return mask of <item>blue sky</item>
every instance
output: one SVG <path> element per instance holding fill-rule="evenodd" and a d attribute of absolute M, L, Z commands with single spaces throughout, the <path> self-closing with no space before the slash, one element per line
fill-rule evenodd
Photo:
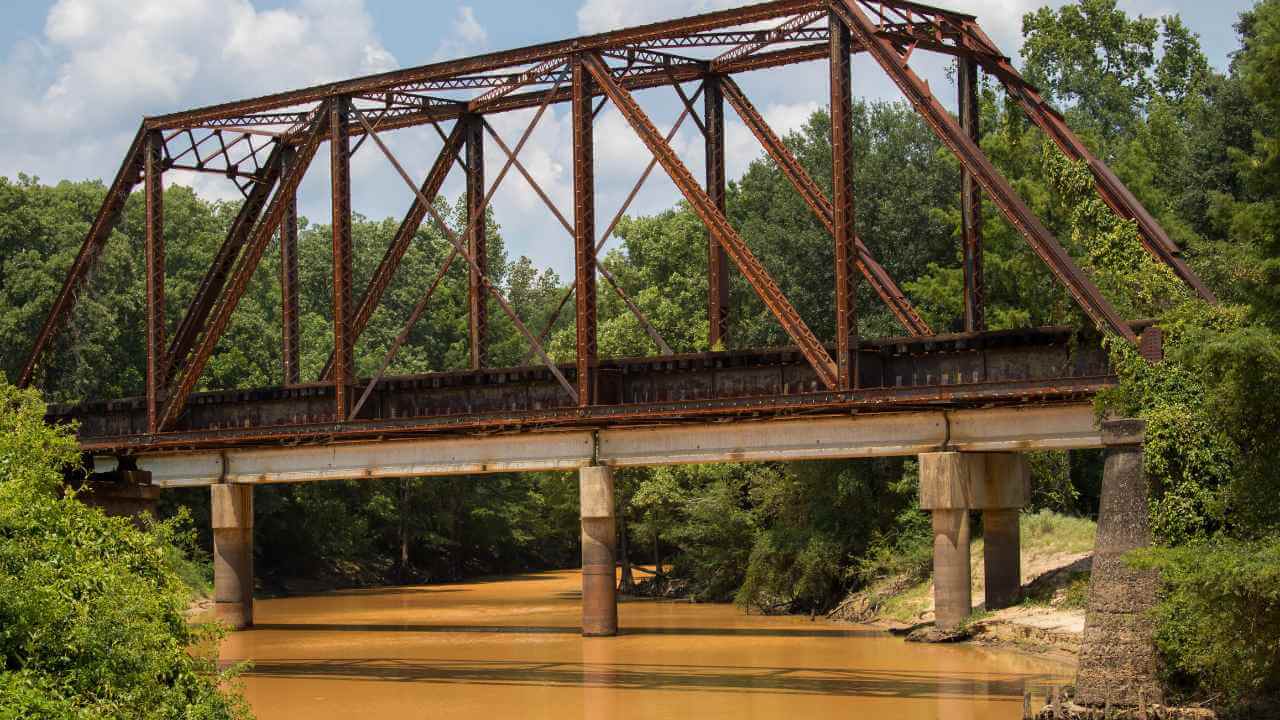
<path fill-rule="evenodd" d="M 739 4 L 741 0 L 541 0 L 534 2 L 427 0 L 404 2 L 388 0 L 17 0 L 0 11 L 0 88 L 10 100 L 0 107 L 0 175 L 35 174 L 47 182 L 112 176 L 141 116 L 395 68 L 551 40 Z M 524 254 L 565 274 L 573 266 L 566 235 L 514 172 L 495 197 L 495 207 L 512 255 Z M 823 68 L 813 65 L 742 77 L 743 87 L 779 131 L 794 129 L 825 99 Z M 606 223 L 649 158 L 616 113 L 606 112 L 597 133 L 598 213 Z M 1120 6 L 1132 14 L 1156 16 L 1177 12 L 1198 33 L 1212 63 L 1223 69 L 1236 43 L 1233 22 L 1252 0 L 1206 3 L 1187 0 L 1121 0 Z M 567 215 L 570 192 L 566 106 L 549 113 L 522 158 Z M 362 152 L 353 167 L 355 209 L 370 217 L 399 216 L 412 198 L 382 158 Z M 1045 0 L 944 0 L 936 4 L 974 13 L 1007 53 L 1016 57 L 1021 16 Z M 424 173 L 439 143 L 432 133 L 397 132 L 393 145 L 415 174 Z M 875 99 L 899 99 L 896 91 L 875 66 L 860 58 L 855 63 L 855 93 Z M 324 163 L 314 165 L 300 199 L 304 215 L 323 220 L 328 214 Z M 728 129 L 730 174 L 740 173 L 760 152 L 745 129 L 732 120 Z M 677 199 L 672 184 L 658 171 L 632 208 L 653 213 Z M 673 94 L 668 90 L 642 93 L 645 106 L 660 126 L 667 127 L 679 110 Z M 212 198 L 233 198 L 231 185 L 215 177 L 174 177 Z M 690 123 L 674 143 L 699 173 L 701 146 Z M 529 118 L 527 113 L 499 117 L 493 121 L 512 146 Z M 912 63 L 940 89 L 945 62 L 920 60 Z M 445 193 L 461 192 L 459 177 L 446 184 Z M 496 150 L 487 160 L 497 174 Z"/>

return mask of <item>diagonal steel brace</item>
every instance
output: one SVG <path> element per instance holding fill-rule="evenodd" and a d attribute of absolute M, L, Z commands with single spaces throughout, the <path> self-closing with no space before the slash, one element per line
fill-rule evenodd
<path fill-rule="evenodd" d="M 875 26 L 865 15 L 854 0 L 831 0 L 832 9 L 895 83 L 942 141 L 955 154 L 961 165 L 969 170 L 1012 225 L 1022 233 L 1036 253 L 1094 322 L 1136 344 L 1134 331 L 999 172 L 982 151 L 931 92 L 926 84 L 906 63 L 891 42 L 877 35 Z"/>
<path fill-rule="evenodd" d="M 585 53 L 582 61 L 587 69 L 662 165 L 668 174 L 721 245 L 812 366 L 823 384 L 829 389 L 837 388 L 837 376 L 835 364 L 825 347 L 811 331 L 769 274 L 690 172 L 636 102 L 630 92 L 619 86 L 598 54 Z"/>
<path fill-rule="evenodd" d="M 833 209 L 831 203 L 782 141 L 767 124 L 762 116 L 735 82 L 727 76 L 722 79 L 722 86 L 725 97 L 793 186 L 830 235 L 833 231 Z M 858 268 L 904 329 L 913 335 L 928 336 L 934 333 L 886 270 L 876 260 L 859 236 L 856 241 Z"/>

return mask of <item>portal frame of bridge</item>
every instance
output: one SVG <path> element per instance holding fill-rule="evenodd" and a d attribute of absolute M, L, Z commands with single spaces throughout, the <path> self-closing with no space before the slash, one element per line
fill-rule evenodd
<path fill-rule="evenodd" d="M 984 33 L 973 16 L 900 0 L 777 0 L 597 35 L 403 70 L 145 119 L 42 328 L 18 381 L 29 385 L 55 333 L 69 315 L 135 185 L 145 187 L 147 202 L 147 436 L 161 439 L 176 427 L 269 242 L 280 232 L 284 307 L 282 375 L 287 383 L 297 383 L 296 225 L 297 188 L 321 145 L 329 144 L 333 217 L 333 357 L 322 378 L 333 385 L 333 423 L 354 422 L 379 373 L 358 400 L 351 353 L 415 232 L 428 215 L 451 240 L 456 256 L 470 266 L 468 310 L 473 370 L 483 366 L 487 292 L 507 313 L 576 407 L 591 407 L 599 402 L 598 360 L 595 353 L 595 277 L 603 277 L 622 298 L 661 353 L 671 354 L 663 338 L 597 257 L 651 169 L 660 164 L 709 230 L 709 322 L 712 341 L 722 342 L 728 333 L 727 276 L 730 261 L 774 314 L 826 393 L 859 389 L 859 341 L 852 302 L 855 276 L 861 273 L 911 336 L 926 337 L 933 333 L 856 234 L 850 169 L 854 161 L 846 109 L 850 91 L 849 56 L 864 51 L 888 74 L 962 166 L 965 329 L 982 330 L 980 197 L 985 195 L 1022 234 L 1087 315 L 1103 330 L 1136 342 L 1138 337 L 985 156 L 978 144 L 977 70 L 994 77 L 1067 156 L 1088 165 L 1102 198 L 1122 217 L 1135 221 L 1144 247 L 1208 300 L 1213 297 L 1146 209 L 1092 153 Z M 724 215 L 723 101 L 727 100 L 834 238 L 838 307 L 835 350 L 821 343 Z M 577 361 L 569 373 L 552 362 L 543 345 L 551 324 L 538 335 L 527 329 L 486 274 L 483 211 L 506 171 L 515 167 L 573 236 L 576 279 L 561 306 L 574 294 Z M 247 199 L 171 340 L 164 326 L 163 175 L 172 170 L 225 174 Z M 732 77 L 736 73 L 826 59 L 838 124 L 833 130 L 835 195 L 828 199 L 756 111 Z M 350 279 L 350 160 L 371 139 L 415 191 L 415 200 L 383 262 L 357 301 Z M 654 159 L 603 236 L 596 241 L 591 128 L 607 101 L 616 107 L 651 152 Z M 573 103 L 574 207 L 571 224 L 517 158 L 524 141 L 550 104 Z M 378 134 L 422 124 L 433 126 L 446 142 L 425 183 L 415 184 Z M 958 58 L 960 118 L 954 118 L 908 64 L 915 52 L 937 52 Z M 466 170 L 469 224 L 459 238 L 433 207 L 441 182 L 455 164 Z M 673 86 L 685 107 L 676 126 L 664 137 L 635 99 L 636 89 Z M 697 181 L 669 144 L 680 122 L 691 116 L 707 140 L 707 183 Z M 510 150 L 484 119 L 487 115 L 538 107 L 516 150 Z M 508 157 L 506 167 L 483 198 L 483 127 Z M 702 85 L 692 99 L 681 86 L 692 81 Z M 712 57 L 697 57 L 698 48 L 724 49 Z M 772 22 L 773 29 L 743 29 L 745 25 Z M 699 93 L 705 106 L 702 118 L 693 106 Z"/>

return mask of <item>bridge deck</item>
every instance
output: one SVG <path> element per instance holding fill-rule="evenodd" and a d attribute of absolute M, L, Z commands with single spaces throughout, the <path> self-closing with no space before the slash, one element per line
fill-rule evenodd
<path fill-rule="evenodd" d="M 147 435 L 144 397 L 49 408 L 51 421 L 79 421 L 84 450 L 102 455 L 141 454 L 250 446 L 292 445 L 419 437 L 432 434 L 474 435 L 559 428 L 617 428 L 679 423 L 936 409 L 1078 403 L 1116 382 L 1097 338 L 1081 338 L 1065 327 L 863 342 L 860 351 L 860 389 L 846 392 L 823 391 L 810 366 L 796 350 L 741 351 L 606 361 L 599 366 L 599 405 L 576 408 L 546 368 L 522 368 L 388 378 L 379 383 L 356 421 L 342 422 L 334 418 L 332 384 L 197 393 L 175 431 Z M 565 365 L 563 371 L 572 377 L 574 367 Z"/>

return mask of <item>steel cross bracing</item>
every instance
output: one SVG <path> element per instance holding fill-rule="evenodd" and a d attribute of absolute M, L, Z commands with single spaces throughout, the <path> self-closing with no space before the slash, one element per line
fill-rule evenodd
<path fill-rule="evenodd" d="M 82 291 L 135 186 L 145 187 L 146 327 L 145 435 L 163 436 L 190 422 L 189 401 L 270 241 L 278 237 L 281 255 L 282 385 L 303 388 L 299 364 L 298 265 L 297 244 L 297 191 L 320 146 L 328 143 L 331 167 L 333 347 L 318 386 L 330 388 L 328 419 L 339 424 L 360 422 L 379 385 L 396 382 L 386 374 L 434 291 L 457 258 L 469 267 L 468 321 L 472 372 L 488 373 L 485 343 L 489 299 L 507 313 L 551 378 L 549 406 L 567 403 L 594 418 L 599 406 L 619 402 L 595 342 L 597 274 L 617 293 L 664 358 L 675 355 L 659 330 L 602 261 L 601 251 L 653 169 L 661 165 L 707 228 L 709 345 L 718 348 L 730 342 L 734 316 L 727 287 L 731 263 L 791 337 L 813 378 L 803 392 L 861 393 L 866 340 L 857 338 L 856 280 L 863 276 L 907 332 L 923 339 L 933 333 L 858 233 L 848 106 L 854 88 L 848 62 L 854 53 L 868 52 L 960 162 L 965 330 L 983 331 L 981 204 L 984 196 L 1009 220 L 1097 326 L 1133 341 L 1136 334 L 980 150 L 977 93 L 980 70 L 999 80 L 1025 113 L 1069 157 L 1089 166 L 1102 199 L 1121 217 L 1135 221 L 1145 248 L 1208 300 L 1213 297 L 1148 210 L 1086 146 L 989 39 L 973 16 L 901 0 L 776 0 L 618 31 L 418 67 L 144 119 L 39 333 L 18 382 L 28 386 Z M 832 238 L 837 277 L 834 347 L 819 340 L 725 214 L 724 104 L 727 100 Z M 487 274 L 485 213 L 497 187 L 512 168 L 523 177 L 571 237 L 576 276 L 544 329 L 534 336 Z M 173 172 L 217 173 L 233 182 L 246 199 L 176 328 L 165 328 L 164 175 Z M 733 75 L 803 62 L 826 62 L 831 90 L 834 193 L 825 195 L 755 108 Z M 350 158 L 371 138 L 413 190 L 415 199 L 361 295 L 352 287 Z M 428 215 L 453 247 L 371 381 L 354 375 L 357 343 Z M 607 228 L 596 234 L 593 127 L 606 105 L 622 115 L 654 157 Z M 574 210 L 564 214 L 518 156 L 538 120 L 551 104 L 570 103 Z M 430 125 L 444 144 L 422 184 L 412 181 L 379 134 L 420 125 Z M 952 115 L 910 67 L 915 52 L 937 52 L 958 58 L 959 119 Z M 432 205 L 455 165 L 466 174 L 468 221 L 461 232 L 447 224 Z M 543 348 L 565 305 L 575 295 L 575 363 L 562 369 Z M 682 110 L 668 133 L 660 133 L 634 93 L 656 87 L 673 87 Z M 689 117 L 706 145 L 706 183 L 698 181 L 670 144 Z M 522 109 L 538 111 L 514 149 L 508 147 L 485 117 Z M 491 141 L 505 164 L 486 192 L 484 145 Z"/>

